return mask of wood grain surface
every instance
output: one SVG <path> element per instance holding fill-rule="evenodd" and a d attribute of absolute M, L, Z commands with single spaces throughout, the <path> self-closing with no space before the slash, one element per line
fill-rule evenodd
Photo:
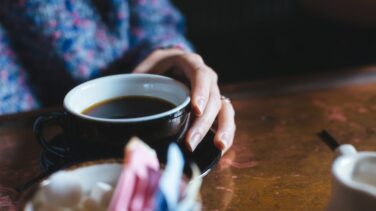
<path fill-rule="evenodd" d="M 323 210 L 330 197 L 331 179 L 330 170 L 334 156 L 330 149 L 319 140 L 317 133 L 325 128 L 342 143 L 351 143 L 359 150 L 376 151 L 376 68 L 372 67 L 363 67 L 326 75 L 316 75 L 300 77 L 291 77 L 238 84 L 222 84 L 222 93 L 231 99 L 236 111 L 237 134 L 232 149 L 222 158 L 217 166 L 205 177 L 201 192 L 204 210 Z M 12 204 L 16 205 L 20 196 L 11 189 L 40 174 L 39 159 L 40 148 L 36 142 L 32 132 L 32 125 L 34 118 L 47 110 L 45 110 L 0 117 L 0 210 L 9 210 Z M 50 130 L 51 134 L 56 130 Z"/>

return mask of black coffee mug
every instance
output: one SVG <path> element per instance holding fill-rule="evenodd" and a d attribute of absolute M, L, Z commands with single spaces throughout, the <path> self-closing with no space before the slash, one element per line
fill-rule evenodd
<path fill-rule="evenodd" d="M 190 112 L 190 92 L 188 88 L 180 82 L 170 78 L 158 75 L 146 74 L 122 74 L 116 75 L 108 76 L 88 81 L 75 87 L 67 93 L 64 99 L 64 112 L 56 112 L 40 116 L 34 123 L 34 132 L 38 141 L 42 147 L 50 153 L 62 157 L 66 156 L 67 152 L 73 149 L 79 152 L 84 152 L 86 148 L 93 148 L 98 152 L 105 150 L 111 150 L 116 154 L 122 153 L 123 147 L 132 136 L 137 136 L 154 148 L 163 147 L 174 141 L 181 143 L 185 136 L 189 124 Z M 176 106 L 165 112 L 142 117 L 117 119 L 93 117 L 82 113 L 84 110 L 97 103 L 116 98 L 127 96 L 141 96 L 154 97 L 165 100 Z M 61 126 L 66 137 L 66 146 L 56 146 L 50 143 L 44 138 L 43 131 L 46 124 L 57 124 Z"/>

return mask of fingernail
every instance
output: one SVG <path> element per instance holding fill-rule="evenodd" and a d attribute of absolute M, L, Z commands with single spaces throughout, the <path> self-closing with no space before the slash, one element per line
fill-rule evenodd
<path fill-rule="evenodd" d="M 221 142 L 223 145 L 222 150 L 227 148 L 229 144 L 229 134 L 226 132 L 225 132 L 221 134 L 220 138 Z"/>
<path fill-rule="evenodd" d="M 193 151 L 194 151 L 197 146 L 199 143 L 201 139 L 201 134 L 197 132 L 191 137 L 191 138 L 189 142 L 189 144 L 192 152 Z"/>
<path fill-rule="evenodd" d="M 204 102 L 205 104 L 204 98 L 199 98 L 197 101 L 197 105 L 199 110 L 201 114 L 204 112 Z"/>

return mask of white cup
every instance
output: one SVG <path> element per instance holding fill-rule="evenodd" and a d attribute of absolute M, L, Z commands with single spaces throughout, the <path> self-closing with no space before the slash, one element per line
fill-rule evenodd
<path fill-rule="evenodd" d="M 359 211 L 376 210 L 376 152 L 357 152 L 352 145 L 340 145 L 337 149 L 338 156 L 333 163 L 332 168 L 332 189 L 331 198 L 327 206 L 327 211 Z"/>

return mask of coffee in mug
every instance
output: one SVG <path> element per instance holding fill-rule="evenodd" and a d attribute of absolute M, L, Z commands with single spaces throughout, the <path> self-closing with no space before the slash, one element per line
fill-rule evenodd
<path fill-rule="evenodd" d="M 145 96 L 126 96 L 102 101 L 91 106 L 86 109 L 82 112 L 83 114 L 96 117 L 113 119 L 134 118 L 147 116 L 165 112 L 174 108 L 176 106 L 170 102 L 166 100 L 155 97 Z"/>

